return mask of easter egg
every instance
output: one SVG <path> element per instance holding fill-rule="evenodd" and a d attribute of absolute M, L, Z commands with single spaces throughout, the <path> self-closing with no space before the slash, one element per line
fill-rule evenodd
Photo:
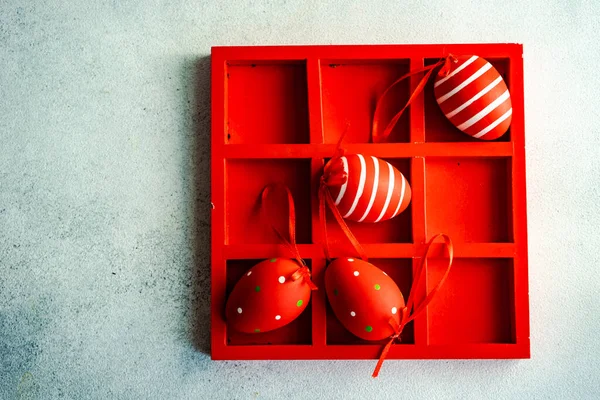
<path fill-rule="evenodd" d="M 295 260 L 281 258 L 274 258 L 258 263 L 248 271 L 244 275 L 235 285 L 227 301 L 226 308 L 226 319 L 229 327 L 241 332 L 252 333 L 267 332 L 281 327 L 293 321 L 304 311 L 310 301 L 311 289 L 303 279 L 293 280 L 292 275 L 301 267 Z"/>
<path fill-rule="evenodd" d="M 401 310 L 405 306 L 404 299 L 400 290 L 394 281 L 383 271 L 371 264 L 360 259 L 346 258 L 340 258 L 333 261 L 328 267 L 325 274 L 325 284 L 327 297 L 335 315 L 347 330 L 359 337 L 366 340 L 379 340 L 388 338 L 395 333 L 389 322 L 392 317 L 399 323 Z"/>
<path fill-rule="evenodd" d="M 450 62 L 450 69 L 442 74 L 438 73 L 435 80 L 434 89 L 436 100 L 442 111 L 452 124 L 465 133 L 473 137 L 484 140 L 493 140 L 503 135 L 508 129 L 511 123 L 512 115 L 511 97 L 506 84 L 499 72 L 486 60 L 477 56 L 461 56 L 456 58 L 458 62 Z"/>
<path fill-rule="evenodd" d="M 329 184 L 328 188 L 341 215 L 346 219 L 359 222 L 376 222 L 383 221 L 393 218 L 407 208 L 411 199 L 411 188 L 402 173 L 389 163 L 372 156 L 364 156 L 360 154 L 341 156 L 336 162 L 340 165 L 332 167 L 332 171 L 337 171 L 346 175 L 347 179 L 342 182 L 338 180 L 338 184 Z"/>

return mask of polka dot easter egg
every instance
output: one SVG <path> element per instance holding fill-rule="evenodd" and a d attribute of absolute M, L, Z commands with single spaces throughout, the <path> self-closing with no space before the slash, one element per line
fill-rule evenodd
<path fill-rule="evenodd" d="M 398 215 L 407 208 L 411 200 L 411 189 L 405 176 L 389 163 L 372 156 L 364 156 L 360 154 L 353 154 L 340 157 L 334 160 L 325 179 L 329 191 L 342 217 L 356 222 L 376 222 L 388 220 Z"/>
<path fill-rule="evenodd" d="M 390 319 L 394 318 L 399 324 L 400 318 L 400 313 L 405 304 L 401 291 L 392 279 L 380 269 L 369 263 L 359 259 L 347 258 L 340 258 L 333 261 L 326 270 L 325 277 L 326 294 L 330 304 L 336 316 L 346 329 L 355 335 L 366 340 L 379 340 L 388 338 L 395 333 L 390 323 Z"/>
<path fill-rule="evenodd" d="M 257 333 L 270 331 L 281 327 L 295 320 L 304 310 L 310 301 L 311 289 L 304 279 L 293 280 L 292 275 L 300 268 L 295 260 L 280 258 L 274 258 L 259 263 L 249 270 L 236 284 L 227 301 L 226 308 L 226 319 L 229 327 L 238 331 L 248 333 Z"/>
<path fill-rule="evenodd" d="M 484 140 L 493 140 L 503 135 L 508 129 L 511 123 L 512 115 L 512 109 L 511 98 L 507 86 L 499 72 L 486 60 L 477 56 L 461 56 L 456 58 L 456 62 L 450 62 L 450 69 L 437 74 L 434 85 L 434 91 L 437 102 L 445 116 L 461 131 L 476 138 Z"/>

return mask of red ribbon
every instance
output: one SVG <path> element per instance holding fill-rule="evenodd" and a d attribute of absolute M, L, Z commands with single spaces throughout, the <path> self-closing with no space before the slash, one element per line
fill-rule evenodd
<path fill-rule="evenodd" d="M 388 87 L 379 98 L 377 102 L 373 118 L 372 131 L 372 138 L 374 143 L 383 142 L 388 138 L 391 132 L 408 106 L 412 103 L 423 90 L 433 71 L 438 66 L 443 65 L 443 66 L 439 73 L 444 76 L 448 75 L 450 68 L 450 61 L 457 61 L 455 57 L 451 54 L 432 65 L 417 69 L 406 74 L 399 78 Z M 383 133 L 379 134 L 378 130 L 379 126 L 378 115 L 381 111 L 381 105 L 385 96 L 389 93 L 389 91 L 399 83 L 410 76 L 425 72 L 426 70 L 427 72 L 421 80 L 402 109 L 389 121 Z"/>
<path fill-rule="evenodd" d="M 405 325 L 414 320 L 420 313 L 424 311 L 433 298 L 438 292 L 447 278 L 453 262 L 453 245 L 449 236 L 445 234 L 438 234 L 431 238 L 427 245 L 425 253 L 414 275 L 409 297 L 406 306 L 401 310 L 399 324 L 393 316 L 389 321 L 395 333 L 390 338 L 388 342 L 383 349 L 372 376 L 377 377 L 383 363 L 395 340 L 400 336 Z M 414 303 L 419 288 L 422 284 L 425 273 L 425 262 L 434 241 L 439 237 L 443 237 L 448 253 L 448 265 L 443 276 L 438 283 L 418 306 Z"/>
<path fill-rule="evenodd" d="M 318 194 L 319 198 L 319 216 L 322 232 L 322 241 L 324 245 L 324 249 L 327 260 L 330 260 L 330 253 L 326 217 L 326 207 L 328 206 L 345 235 L 350 242 L 361 259 L 367 261 L 368 259 L 366 253 L 348 226 L 337 208 L 329 190 L 329 186 L 338 186 L 344 184 L 348 178 L 347 174 L 344 170 L 341 158 L 344 154 L 344 150 L 340 148 L 342 141 L 347 131 L 347 126 L 346 129 L 338 141 L 334 155 L 325 166 L 323 174 L 320 180 L 320 185 Z"/>
<path fill-rule="evenodd" d="M 311 290 L 316 290 L 317 286 L 312 282 L 310 271 L 300 254 L 296 242 L 296 233 L 295 210 L 292 194 L 287 186 L 280 184 L 272 184 L 265 187 L 262 193 L 261 200 L 261 209 L 264 218 L 274 231 L 283 243 L 290 251 L 292 255 L 301 267 L 292 274 L 291 279 L 295 281 L 301 279 L 309 286 Z M 277 189 L 281 189 L 285 191 L 287 196 L 288 210 L 288 228 L 289 240 L 285 235 L 281 233 L 272 220 L 272 218 L 267 202 L 270 194 Z"/>

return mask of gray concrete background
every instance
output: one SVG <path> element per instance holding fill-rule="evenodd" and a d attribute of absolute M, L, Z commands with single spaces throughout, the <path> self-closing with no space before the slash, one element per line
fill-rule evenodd
<path fill-rule="evenodd" d="M 596 398 L 600 397 L 598 357 L 600 353 L 599 286 L 600 114 L 600 45 L 600 3 L 594 0 L 544 1 L 367 1 L 326 3 L 321 1 L 121 1 L 0 1 L 0 399 L 108 398 L 131 399 L 273 399 Z M 209 54 L 211 45 L 373 43 L 426 43 L 431 42 L 520 42 L 525 44 L 526 117 L 529 214 L 532 359 L 523 361 L 387 361 L 378 380 L 369 378 L 374 362 L 211 362 L 208 355 L 209 273 Z"/>

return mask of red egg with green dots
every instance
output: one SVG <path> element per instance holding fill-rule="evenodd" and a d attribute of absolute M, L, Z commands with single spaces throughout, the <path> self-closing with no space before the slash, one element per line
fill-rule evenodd
<path fill-rule="evenodd" d="M 359 337 L 366 340 L 381 340 L 389 337 L 395 333 L 389 322 L 392 317 L 399 323 L 401 310 L 405 305 L 404 299 L 400 290 L 394 281 L 383 271 L 371 264 L 360 259 L 346 258 L 340 258 L 333 261 L 328 267 L 325 274 L 325 284 L 327 297 L 335 315 L 347 330 Z"/>
<path fill-rule="evenodd" d="M 301 267 L 295 260 L 280 258 L 274 258 L 259 263 L 250 269 L 236 284 L 227 301 L 226 308 L 226 318 L 228 327 L 244 333 L 257 333 L 270 331 L 281 327 L 293 321 L 304 311 L 310 300 L 311 290 L 304 279 L 293 280 L 292 275 Z"/>

